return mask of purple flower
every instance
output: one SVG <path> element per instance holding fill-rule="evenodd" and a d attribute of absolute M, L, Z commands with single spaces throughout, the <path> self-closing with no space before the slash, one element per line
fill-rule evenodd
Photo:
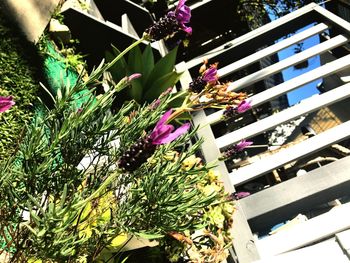
<path fill-rule="evenodd" d="M 254 142 L 250 141 L 243 140 L 234 146 L 234 150 L 237 152 L 239 152 L 243 150 L 247 147 L 253 144 L 253 143 Z"/>
<path fill-rule="evenodd" d="M 15 106 L 15 102 L 13 101 L 13 97 L 11 96 L 6 97 L 0 96 L 0 112 L 4 112 L 11 108 L 14 104 Z"/>
<path fill-rule="evenodd" d="M 169 119 L 172 113 L 172 110 L 169 110 L 162 116 L 151 133 L 147 137 L 142 137 L 135 142 L 130 148 L 123 153 L 118 162 L 119 169 L 120 168 L 130 172 L 134 171 L 139 168 L 142 164 L 146 162 L 148 158 L 152 156 L 156 149 L 158 145 L 165 144 L 170 142 L 176 139 L 183 134 L 187 132 L 190 127 L 189 122 L 176 129 L 171 125 L 166 123 Z"/>
<path fill-rule="evenodd" d="M 251 104 L 250 104 L 251 102 L 244 100 L 237 106 L 236 111 L 237 109 L 237 113 L 243 113 L 248 110 L 252 108 Z"/>
<path fill-rule="evenodd" d="M 165 113 L 158 122 L 153 130 L 150 135 L 150 139 L 151 139 L 153 145 L 159 145 L 168 143 L 176 139 L 188 131 L 190 127 L 190 124 L 188 123 L 185 124 L 175 130 L 174 126 L 166 123 L 172 113 L 172 109 L 171 109 Z"/>
<path fill-rule="evenodd" d="M 250 195 L 250 193 L 248 192 L 238 192 L 234 194 L 235 199 L 241 199 Z"/>
<path fill-rule="evenodd" d="M 180 0 L 177 7 L 176 6 L 175 12 L 172 11 L 168 12 L 169 17 L 170 16 L 175 15 L 175 17 L 177 21 L 183 30 L 188 34 L 192 34 L 192 28 L 190 27 L 188 27 L 184 24 L 188 24 L 190 21 L 191 15 L 191 11 L 189 7 L 185 5 L 185 0 Z"/>
<path fill-rule="evenodd" d="M 251 102 L 244 100 L 242 101 L 241 101 L 239 105 L 235 107 L 229 106 L 227 106 L 227 107 L 223 113 L 223 117 L 227 119 L 233 118 L 234 117 L 239 114 L 243 113 L 250 109 L 251 109 Z"/>
<path fill-rule="evenodd" d="M 221 157 L 219 157 L 219 160 L 228 160 L 234 158 L 238 153 L 242 151 L 247 147 L 253 144 L 253 142 L 244 140 L 242 140 L 242 141 L 226 150 L 226 151 L 222 153 Z"/>
<path fill-rule="evenodd" d="M 202 79 L 208 83 L 210 84 L 214 84 L 218 81 L 217 70 L 216 66 L 215 65 L 211 65 L 209 69 L 206 70 L 203 74 Z"/>
<path fill-rule="evenodd" d="M 176 7 L 175 11 L 169 11 L 164 17 L 160 18 L 160 20 L 156 22 L 151 26 L 145 30 L 145 34 L 146 39 L 153 40 L 159 40 L 170 37 L 180 30 L 182 30 L 188 34 L 192 34 L 192 28 L 185 25 L 190 22 L 191 15 L 191 11 L 189 7 L 185 5 L 185 0 L 180 0 L 177 7 Z"/>

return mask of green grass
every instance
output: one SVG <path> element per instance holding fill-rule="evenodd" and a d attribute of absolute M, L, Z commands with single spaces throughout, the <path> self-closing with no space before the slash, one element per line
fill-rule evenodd
<path fill-rule="evenodd" d="M 0 13 L 0 96 L 5 96 L 12 95 L 16 103 L 10 110 L 0 114 L 0 160 L 5 159 L 14 153 L 25 127 L 31 120 L 33 116 L 33 104 L 36 100 L 39 87 L 36 67 L 32 65 L 38 64 L 38 57 L 34 55 L 34 47 L 30 45 L 20 36 L 18 32 Z"/>

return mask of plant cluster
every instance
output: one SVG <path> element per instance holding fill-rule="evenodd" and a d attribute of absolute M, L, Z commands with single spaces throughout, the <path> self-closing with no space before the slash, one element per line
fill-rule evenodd
<path fill-rule="evenodd" d="M 35 59 L 34 52 L 29 51 L 34 47 L 30 47 L 20 36 L 16 35 L 12 25 L 7 20 L 5 16 L 0 11 L 0 96 L 13 96 L 17 105 L 5 114 L 0 114 L 0 160 L 3 160 L 15 153 L 17 145 L 24 131 L 23 128 L 26 124 L 29 124 L 33 116 L 33 104 L 35 103 L 38 89 L 38 75 L 34 65 Z"/>
<path fill-rule="evenodd" d="M 160 32 L 164 38 L 164 22 L 173 24 L 166 29 L 190 31 L 187 25 L 190 15 L 189 10 L 181 0 L 177 8 L 144 34 L 143 38 L 133 44 L 106 63 L 102 62 L 86 79 L 81 74 L 75 83 L 66 83 L 52 96 L 53 108 L 44 107 L 44 114 L 36 116 L 32 123 L 26 125 L 26 133 L 18 147 L 17 155 L 0 162 L 0 235 L 5 242 L 1 247 L 0 255 L 6 255 L 13 262 L 117 262 L 124 244 L 132 237 L 157 240 L 172 263 L 181 259 L 188 262 L 222 262 L 227 256 L 227 248 L 231 242 L 230 232 L 234 207 L 232 197 L 225 193 L 222 183 L 213 169 L 214 164 L 207 164 L 195 156 L 203 140 L 193 140 L 197 130 L 188 123 L 175 125 L 173 121 L 185 113 L 211 107 L 225 108 L 228 104 L 238 112 L 249 108 L 243 101 L 247 96 L 243 93 L 235 93 L 227 90 L 229 83 L 219 83 L 216 69 L 217 64 L 207 67 L 205 63 L 200 71 L 200 75 L 186 90 L 173 94 L 171 88 L 162 92 L 156 91 L 157 99 L 141 104 L 134 100 L 126 101 L 116 110 L 113 106 L 115 98 L 142 76 L 137 72 L 129 72 L 117 82 L 109 81 L 105 92 L 97 96 L 95 92 L 99 85 L 106 84 L 106 74 L 123 60 L 124 55 L 144 40 L 154 40 Z M 11 96 L 0 96 L 0 115 L 6 115 L 14 104 Z M 172 110 L 170 105 L 181 97 L 182 105 Z M 166 59 L 153 66 L 158 71 L 163 69 Z M 131 61 L 140 52 L 136 50 L 128 54 Z M 156 78 L 151 67 L 148 71 L 148 79 Z M 159 85 L 170 76 L 151 83 Z M 150 56 L 147 48 L 142 56 Z M 170 37 L 173 33 L 168 30 L 166 35 Z M 242 144 L 236 150 L 246 147 Z M 144 65 L 144 73 L 148 65 Z"/>

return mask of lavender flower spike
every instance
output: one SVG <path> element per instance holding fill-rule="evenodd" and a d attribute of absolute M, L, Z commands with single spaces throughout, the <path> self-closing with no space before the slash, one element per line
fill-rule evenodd
<path fill-rule="evenodd" d="M 14 104 L 15 106 L 15 102 L 13 101 L 13 97 L 11 96 L 6 97 L 0 96 L 0 112 L 4 112 L 11 108 Z"/>
<path fill-rule="evenodd" d="M 173 110 L 169 110 L 162 116 L 151 133 L 148 136 L 141 138 L 128 149 L 124 153 L 119 160 L 118 163 L 119 168 L 123 169 L 130 172 L 134 171 L 144 163 L 145 163 L 150 156 L 154 153 L 158 145 L 165 144 L 170 142 L 176 139 L 183 134 L 187 132 L 190 127 L 189 122 L 183 125 L 174 131 L 175 128 L 171 125 L 165 123 L 169 120 Z"/>
<path fill-rule="evenodd" d="M 151 139 L 153 145 L 159 145 L 168 143 L 176 139 L 188 131 L 190 127 L 190 123 L 187 123 L 178 128 L 174 131 L 174 126 L 166 123 L 172 113 L 172 109 L 171 109 L 164 114 L 158 122 L 153 130 L 150 135 L 150 139 Z"/>
<path fill-rule="evenodd" d="M 177 7 L 176 7 L 175 11 L 170 11 L 163 17 L 158 21 L 148 28 L 145 31 L 144 37 L 149 40 L 159 40 L 170 37 L 180 30 L 184 31 L 188 34 L 192 34 L 192 28 L 185 25 L 189 23 L 191 16 L 191 11 L 189 7 L 185 5 L 185 0 L 180 0 Z"/>

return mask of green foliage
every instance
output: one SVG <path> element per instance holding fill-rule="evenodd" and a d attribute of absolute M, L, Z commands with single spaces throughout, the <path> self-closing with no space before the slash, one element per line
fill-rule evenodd
<path fill-rule="evenodd" d="M 239 0 L 237 7 L 237 14 L 240 16 L 242 20 L 247 21 L 252 30 L 266 23 L 266 22 L 263 18 L 269 14 L 277 18 L 285 15 L 312 2 L 322 2 L 318 0 L 314 1 L 306 0 L 296 0 L 298 1 L 292 0 Z"/>
<path fill-rule="evenodd" d="M 28 126 L 27 135 L 19 148 L 20 166 L 12 160 L 2 163 L 0 171 L 0 213 L 5 215 L 5 222 L 22 222 L 22 210 L 29 210 L 30 219 L 21 224 L 17 224 L 13 232 L 14 248 L 13 260 L 41 259 L 45 262 L 79 262 L 79 260 L 96 261 L 101 251 L 110 245 L 113 239 L 125 233 L 150 239 L 163 237 L 170 231 L 194 230 L 203 227 L 202 211 L 215 201 L 216 193 L 207 195 L 198 187 L 211 167 L 203 166 L 184 167 L 182 163 L 198 149 L 200 141 L 188 149 L 188 142 L 196 131 L 191 132 L 168 144 L 159 146 L 153 156 L 133 172 L 126 172 L 116 167 L 120 156 L 139 138 L 152 129 L 161 116 L 171 99 L 171 95 L 165 96 L 159 107 L 155 109 L 147 105 L 139 106 L 134 102 L 127 103 L 115 114 L 111 115 L 111 108 L 117 89 L 111 89 L 94 100 L 93 90 L 82 93 L 85 86 L 80 79 L 74 87 L 66 86 L 57 92 L 54 108 Z M 176 158 L 171 160 L 165 156 L 176 149 L 180 152 Z M 78 107 L 75 102 L 77 96 L 85 96 L 84 103 Z M 92 75 L 100 75 L 101 69 L 106 68 L 101 64 Z M 81 160 L 90 157 L 93 161 L 81 166 Z M 117 148 L 111 145 L 116 141 L 120 142 Z"/>
<path fill-rule="evenodd" d="M 161 58 L 155 63 L 154 55 L 151 46 L 147 46 L 142 53 L 139 47 L 137 47 L 130 51 L 127 59 L 121 58 L 110 70 L 115 82 L 117 82 L 127 75 L 130 75 L 134 73 L 141 73 L 141 77 L 132 81 L 131 86 L 118 96 L 120 96 L 119 103 L 126 100 L 134 100 L 141 104 L 145 102 L 151 102 L 159 97 L 160 94 L 170 87 L 174 86 L 180 78 L 181 74 L 174 71 L 174 68 L 176 60 L 177 48 L 174 49 L 165 56 Z M 106 51 L 106 61 L 112 61 L 120 52 L 114 46 L 112 52 Z"/>
<path fill-rule="evenodd" d="M 37 72 L 34 66 L 38 59 L 31 50 L 34 48 L 28 45 L 23 39 L 13 32 L 16 32 L 6 20 L 4 15 L 0 13 L 0 96 L 6 96 L 13 95 L 16 105 L 4 114 L 0 114 L 0 160 L 5 159 L 13 154 L 16 150 L 18 144 L 24 131 L 23 129 L 26 124 L 30 123 L 33 115 L 33 105 L 36 99 L 38 88 Z"/>

